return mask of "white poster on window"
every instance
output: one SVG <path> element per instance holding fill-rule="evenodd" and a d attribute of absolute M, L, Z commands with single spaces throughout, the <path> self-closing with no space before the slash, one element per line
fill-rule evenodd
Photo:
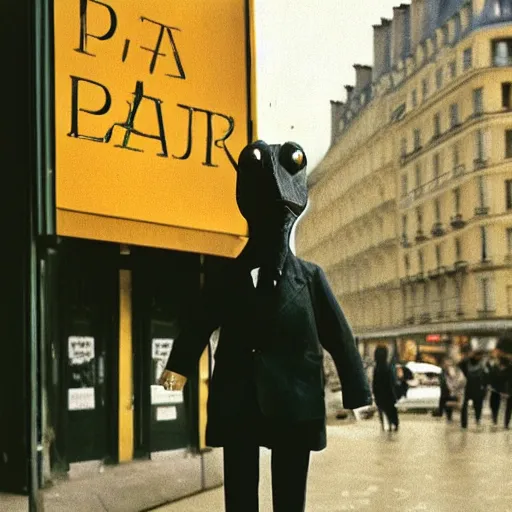
<path fill-rule="evenodd" d="M 169 338 L 154 338 L 152 341 L 152 356 L 153 362 L 155 366 L 155 379 L 154 384 L 157 384 L 160 377 L 163 371 L 164 370 L 172 348 L 174 340 Z"/>
<path fill-rule="evenodd" d="M 184 400 L 182 391 L 174 391 L 166 390 L 163 386 L 155 385 L 151 385 L 151 405 L 169 404 L 173 404 L 182 403 Z"/>
<path fill-rule="evenodd" d="M 70 365 L 81 365 L 89 362 L 95 358 L 95 341 L 93 337 L 81 336 L 70 336 L 68 339 L 68 356 Z"/>
<path fill-rule="evenodd" d="M 90 410 L 95 409 L 95 388 L 72 388 L 68 389 L 68 411 L 85 410 Z"/>
<path fill-rule="evenodd" d="M 154 338 L 152 341 L 152 357 L 155 370 L 154 372 L 155 380 L 151 388 L 151 405 L 170 404 L 174 404 L 183 403 L 184 399 L 183 395 L 183 391 L 175 391 L 167 390 L 162 386 L 158 385 L 158 381 L 166 365 L 173 346 L 174 339 L 168 338 Z"/>
<path fill-rule="evenodd" d="M 156 420 L 159 421 L 167 421 L 176 420 L 177 418 L 177 408 L 175 407 L 158 407 L 156 413 Z"/>

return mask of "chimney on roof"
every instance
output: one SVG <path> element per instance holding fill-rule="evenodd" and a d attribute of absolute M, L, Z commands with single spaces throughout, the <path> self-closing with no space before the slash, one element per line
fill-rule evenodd
<path fill-rule="evenodd" d="M 412 0 L 410 9 L 411 17 L 411 49 L 414 51 L 418 44 L 422 41 L 425 23 L 426 9 L 425 2 L 430 0 Z"/>
<path fill-rule="evenodd" d="M 354 86 L 349 85 L 345 85 L 347 99 L 346 97 L 346 103 L 348 104 L 350 101 L 352 97 L 354 89 Z"/>
<path fill-rule="evenodd" d="M 356 64 L 353 66 L 356 72 L 356 81 L 355 90 L 360 91 L 372 82 L 372 67 L 370 66 Z"/>
<path fill-rule="evenodd" d="M 380 25 L 373 25 L 374 33 L 374 55 L 373 78 L 374 83 L 378 78 L 390 70 L 391 62 L 391 26 L 392 24 L 390 20 L 382 18 Z"/>
<path fill-rule="evenodd" d="M 482 12 L 485 6 L 486 2 L 486 0 L 472 0 L 472 11 L 474 14 L 474 16 L 479 16 Z"/>
<path fill-rule="evenodd" d="M 345 107 L 345 103 L 339 101 L 335 101 L 331 100 L 331 146 L 335 142 L 340 132 L 340 122 L 342 118 Z"/>
<path fill-rule="evenodd" d="M 410 34 L 409 36 L 410 9 L 409 5 L 401 4 L 401 5 L 393 9 L 393 14 L 392 33 L 391 37 L 392 41 L 391 56 L 391 66 L 393 67 L 397 65 L 397 63 L 405 58 L 409 52 L 409 42 Z"/>

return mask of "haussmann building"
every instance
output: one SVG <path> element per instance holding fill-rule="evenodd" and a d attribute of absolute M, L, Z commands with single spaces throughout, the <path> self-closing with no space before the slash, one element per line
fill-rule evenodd
<path fill-rule="evenodd" d="M 205 445 L 206 403 L 212 358 L 207 349 L 186 392 L 166 391 L 156 384 L 184 318 L 193 317 L 193 306 L 202 286 L 223 259 L 235 257 L 246 243 L 246 223 L 238 211 L 235 195 L 236 173 L 230 161 L 251 139 L 251 59 L 249 1 L 241 0 L 203 3 L 129 0 L 18 0 L 6 4 L 1 33 L 6 87 L 1 158 L 5 178 L 2 190 L 3 261 L 0 375 L 0 492 L 27 494 L 62 476 L 69 476 L 86 461 L 96 461 L 95 474 L 103 467 L 148 460 L 139 473 L 150 479 L 153 460 L 170 460 L 170 469 L 152 503 L 143 503 L 116 485 L 104 497 L 116 511 L 142 510 L 222 483 L 222 457 Z"/>
<path fill-rule="evenodd" d="M 399 359 L 438 363 L 444 354 L 459 355 L 463 346 L 491 350 L 500 334 L 512 327 L 512 0 L 413 0 L 411 4 L 394 7 L 393 19 L 383 19 L 374 28 L 374 66 L 355 65 L 356 86 L 347 86 L 346 102 L 332 101 L 332 140 L 329 152 L 309 177 L 311 206 L 296 230 L 299 255 L 323 265 L 359 340 L 361 353 L 373 357 L 373 348 L 380 342 L 394 348 Z"/>

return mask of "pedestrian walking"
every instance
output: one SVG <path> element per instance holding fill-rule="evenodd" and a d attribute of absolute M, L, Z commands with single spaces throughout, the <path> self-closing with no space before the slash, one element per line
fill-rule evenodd
<path fill-rule="evenodd" d="M 465 387 L 466 387 L 466 379 L 462 371 L 454 362 L 451 358 L 446 358 L 443 364 L 443 369 L 441 373 L 441 394 L 442 398 L 441 415 L 446 414 L 447 423 L 452 423 L 454 409 L 460 408 L 463 403 Z"/>
<path fill-rule="evenodd" d="M 248 221 L 249 239 L 241 254 L 235 260 L 229 260 L 221 276 L 212 281 L 208 278 L 194 319 L 177 337 L 161 379 L 162 385 L 172 386 L 193 375 L 212 332 L 220 326 L 221 330 L 215 357 L 215 366 L 209 388 L 206 439 L 208 446 L 223 447 L 225 508 L 227 512 L 258 512 L 259 453 L 261 445 L 271 449 L 273 512 L 304 512 L 310 452 L 326 448 L 326 426 L 324 392 L 323 349 L 327 350 L 333 358 L 340 378 L 344 408 L 351 409 L 371 405 L 371 392 L 351 329 L 320 267 L 297 258 L 288 247 L 291 231 L 298 216 L 305 210 L 307 201 L 306 156 L 298 144 L 269 145 L 258 140 L 242 149 L 237 166 L 236 198 L 241 213 Z"/>
<path fill-rule="evenodd" d="M 491 405 L 493 416 L 493 424 L 497 425 L 500 406 L 502 401 L 505 402 L 504 425 L 505 429 L 509 429 L 512 415 L 512 337 L 507 335 L 499 338 L 496 349 L 496 364 L 490 381 Z"/>
<path fill-rule="evenodd" d="M 385 346 L 378 346 L 375 351 L 374 357 L 375 361 L 372 383 L 372 389 L 379 416 L 382 429 L 385 430 L 384 421 L 385 416 L 389 426 L 389 431 L 397 431 L 399 427 L 399 419 L 396 404 L 397 399 L 396 394 L 396 377 L 392 367 L 388 362 L 388 348 Z"/>
<path fill-rule="evenodd" d="M 458 364 L 466 379 L 463 402 L 461 412 L 461 426 L 464 430 L 468 425 L 468 413 L 469 403 L 471 400 L 475 413 L 476 426 L 480 426 L 481 417 L 487 382 L 488 374 L 486 365 L 483 359 L 484 354 L 482 350 L 473 351 Z"/>

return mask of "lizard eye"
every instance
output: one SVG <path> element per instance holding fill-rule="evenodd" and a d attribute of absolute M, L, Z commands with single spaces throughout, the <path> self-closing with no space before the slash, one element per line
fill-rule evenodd
<path fill-rule="evenodd" d="M 298 167 L 301 167 L 304 159 L 304 155 L 302 151 L 298 150 L 292 154 L 292 159 Z"/>
<path fill-rule="evenodd" d="M 306 156 L 304 152 L 301 147 L 297 144 L 292 142 L 286 142 L 282 147 L 280 151 L 279 157 L 279 161 L 282 167 L 284 167 L 292 176 L 296 174 L 306 167 Z"/>

